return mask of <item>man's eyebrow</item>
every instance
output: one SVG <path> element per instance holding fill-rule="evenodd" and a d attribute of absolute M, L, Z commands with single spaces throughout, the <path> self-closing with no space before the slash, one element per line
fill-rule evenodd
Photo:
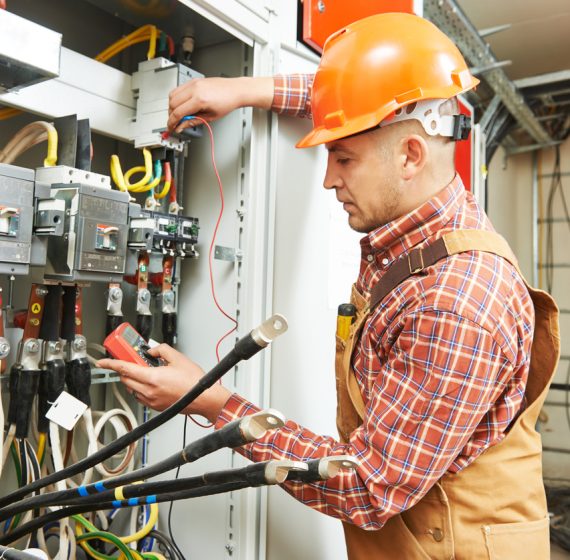
<path fill-rule="evenodd" d="M 341 144 L 334 144 L 331 146 L 326 146 L 327 151 L 330 153 L 342 152 L 348 155 L 352 155 L 356 154 L 356 152 L 346 147 Z"/>

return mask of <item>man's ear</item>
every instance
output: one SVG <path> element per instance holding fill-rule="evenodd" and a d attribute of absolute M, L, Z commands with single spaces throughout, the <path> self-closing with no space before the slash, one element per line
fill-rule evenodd
<path fill-rule="evenodd" d="M 402 168 L 402 178 L 405 180 L 412 180 L 423 169 L 427 162 L 429 154 L 429 150 L 427 142 L 421 135 L 415 134 L 411 134 L 403 138 L 401 142 L 402 158 L 403 163 Z"/>

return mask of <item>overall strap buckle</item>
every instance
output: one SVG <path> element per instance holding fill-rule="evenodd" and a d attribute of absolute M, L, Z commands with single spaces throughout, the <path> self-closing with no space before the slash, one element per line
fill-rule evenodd
<path fill-rule="evenodd" d="M 408 265 L 411 276 L 417 274 L 425 268 L 422 249 L 416 249 L 418 250 L 411 251 L 408 256 Z"/>

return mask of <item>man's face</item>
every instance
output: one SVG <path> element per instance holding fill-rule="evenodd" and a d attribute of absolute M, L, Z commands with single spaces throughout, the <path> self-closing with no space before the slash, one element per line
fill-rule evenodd
<path fill-rule="evenodd" d="M 402 194 L 400 179 L 397 173 L 397 156 L 392 143 L 382 144 L 383 129 L 377 131 L 346 138 L 326 144 L 328 152 L 328 162 L 324 185 L 325 189 L 335 189 L 337 198 L 343 205 L 344 210 L 348 213 L 348 220 L 351 228 L 362 233 L 367 233 L 397 218 Z"/>

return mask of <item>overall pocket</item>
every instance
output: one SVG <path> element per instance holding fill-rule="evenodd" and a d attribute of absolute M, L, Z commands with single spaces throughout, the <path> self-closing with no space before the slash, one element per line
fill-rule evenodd
<path fill-rule="evenodd" d="M 526 558 L 536 560 L 548 560 L 550 556 L 549 531 L 549 519 L 545 518 L 536 521 L 485 525 L 481 527 L 487 548 L 489 560 L 521 560 Z"/>

